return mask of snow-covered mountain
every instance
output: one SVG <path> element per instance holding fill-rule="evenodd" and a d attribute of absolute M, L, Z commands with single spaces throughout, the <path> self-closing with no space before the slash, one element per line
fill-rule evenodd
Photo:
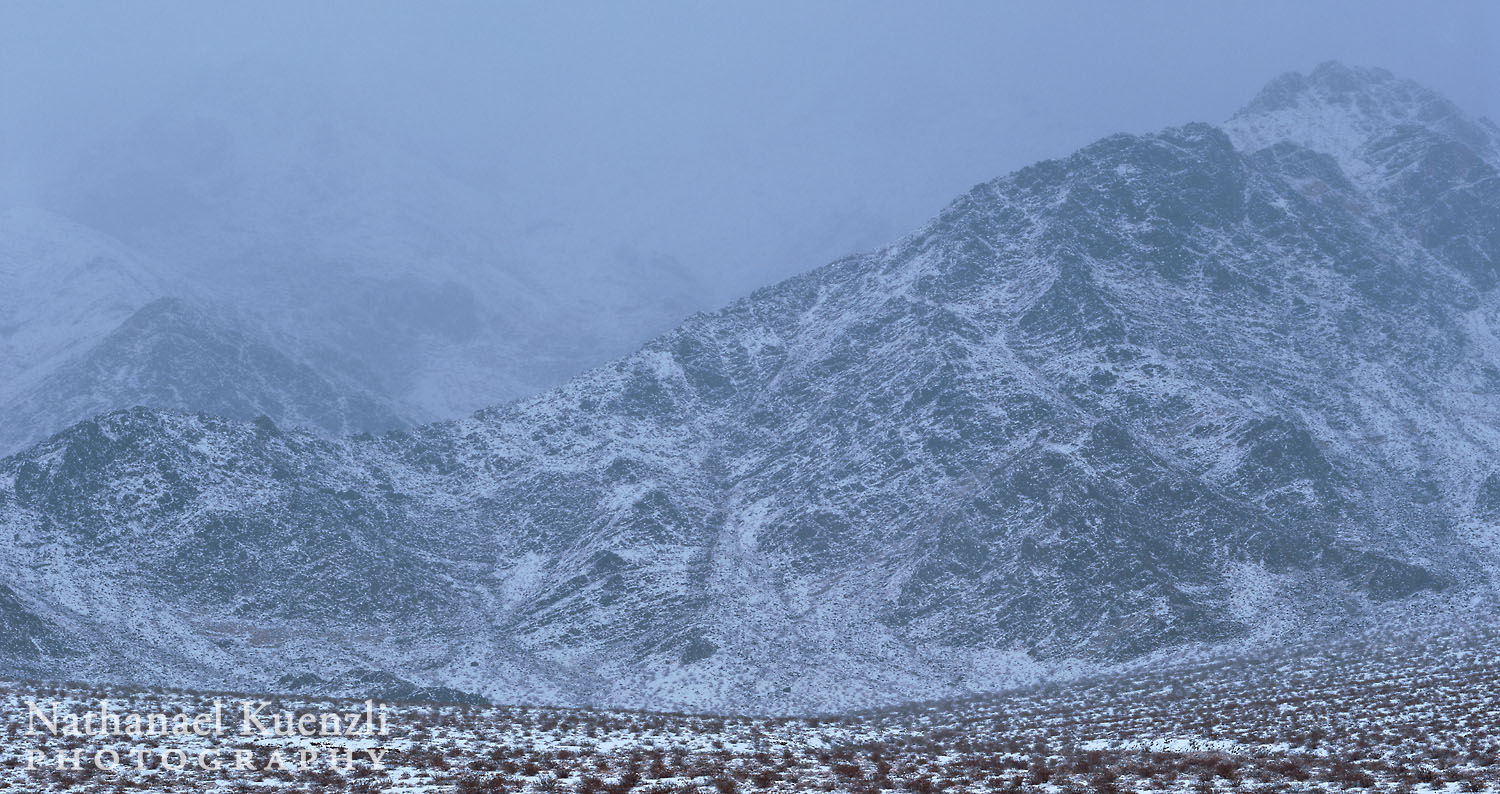
<path fill-rule="evenodd" d="M 1449 141 L 1492 163 L 1500 161 L 1500 130 L 1491 120 L 1471 118 L 1449 100 L 1409 80 L 1400 79 L 1382 69 L 1352 68 L 1332 61 L 1321 65 L 1306 76 L 1292 72 L 1271 82 L 1225 126 L 1240 148 L 1253 151 L 1280 143 L 1292 143 L 1334 157 L 1346 176 L 1360 181 L 1390 176 L 1380 166 L 1381 152 L 1406 138 L 1426 136 L 1435 141 Z"/>
<path fill-rule="evenodd" d="M 504 700 L 781 710 L 829 708 L 988 689 L 1049 673 L 1228 644 L 1267 643 L 1363 623 L 1434 616 L 1494 605 L 1500 483 L 1500 167 L 1493 124 L 1466 120 L 1437 96 L 1381 72 L 1332 65 L 1276 81 L 1224 128 L 1197 123 L 1151 135 L 1119 135 L 973 188 L 924 227 L 885 249 L 839 261 L 688 321 L 634 353 L 533 398 L 405 432 L 332 441 L 257 424 L 135 410 L 100 416 L 0 463 L 0 603 L 21 627 L 6 664 L 76 676 L 250 686 L 311 673 L 324 680 L 367 669 Z"/>

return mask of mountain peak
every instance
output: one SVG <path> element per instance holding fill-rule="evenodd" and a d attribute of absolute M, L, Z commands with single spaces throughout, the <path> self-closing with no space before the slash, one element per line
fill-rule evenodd
<path fill-rule="evenodd" d="M 1347 105 L 1353 102 L 1365 102 L 1380 96 L 1403 82 L 1388 71 L 1380 68 L 1352 67 L 1336 61 L 1328 61 L 1319 65 L 1306 75 L 1296 72 L 1281 75 L 1271 81 L 1242 109 L 1236 114 L 1236 118 L 1255 114 L 1275 112 L 1312 105 Z M 1419 91 L 1426 91 L 1412 84 Z"/>
<path fill-rule="evenodd" d="M 1491 125 L 1469 118 L 1453 103 L 1435 91 L 1383 69 L 1345 65 L 1335 60 L 1320 64 L 1306 75 L 1293 72 L 1275 78 L 1224 125 L 1238 148 L 1249 153 L 1280 142 L 1289 142 L 1334 156 L 1348 175 L 1358 180 L 1371 170 L 1360 153 L 1368 144 L 1401 128 L 1416 127 L 1467 146 L 1490 162 L 1500 162 L 1500 132 Z"/>

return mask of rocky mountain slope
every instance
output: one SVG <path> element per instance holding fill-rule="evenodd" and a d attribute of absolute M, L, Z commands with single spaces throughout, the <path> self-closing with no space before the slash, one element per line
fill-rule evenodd
<path fill-rule="evenodd" d="M 1500 479 L 1500 316 L 1500 130 L 1387 73 L 1332 65 L 1274 82 L 1224 128 L 1197 123 L 1147 136 L 1120 135 L 976 187 L 923 228 L 880 252 L 845 259 L 690 320 L 637 352 L 535 398 L 409 431 L 331 441 L 257 424 L 135 410 L 99 416 L 0 463 L 0 603 L 21 630 L 5 637 L 7 667 L 98 677 L 247 686 L 310 673 L 324 680 L 371 669 L 503 700 L 782 711 L 832 708 L 989 689 L 1035 676 L 1232 644 L 1256 645 L 1366 623 L 1448 614 L 1493 603 Z"/>

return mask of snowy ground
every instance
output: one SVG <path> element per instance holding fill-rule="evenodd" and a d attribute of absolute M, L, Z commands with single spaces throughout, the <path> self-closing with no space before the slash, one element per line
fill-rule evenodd
<path fill-rule="evenodd" d="M 239 734 L 242 701 L 271 701 L 262 714 L 355 713 L 364 704 L 239 694 L 132 690 L 96 686 L 12 683 L 0 691 L 7 722 L 0 757 L 0 790 L 44 791 L 661 792 L 923 792 L 1334 791 L 1352 788 L 1383 791 L 1500 791 L 1500 632 L 1476 631 L 1457 636 L 1374 638 L 1311 650 L 1218 661 L 1022 690 L 985 697 L 818 718 L 786 719 L 518 707 L 390 704 L 387 736 L 247 737 Z M 222 737 L 90 738 L 28 736 L 28 698 L 42 707 L 97 711 L 99 697 L 109 697 L 114 712 L 207 714 L 216 698 L 226 704 L 229 732 Z M 187 770 L 164 769 L 154 751 L 138 771 L 132 749 L 184 748 Z M 91 759 L 105 746 L 118 750 L 122 769 L 91 772 Z M 83 771 L 56 770 L 56 756 L 82 749 Z M 353 768 L 329 768 L 329 750 L 354 751 Z M 206 750 L 225 770 L 196 770 L 198 753 Z M 233 769 L 236 750 L 243 750 L 254 771 Z M 26 769 L 38 752 L 48 753 L 39 770 Z M 317 751 L 303 770 L 297 750 Z M 289 769 L 265 769 L 274 757 L 285 759 Z"/>

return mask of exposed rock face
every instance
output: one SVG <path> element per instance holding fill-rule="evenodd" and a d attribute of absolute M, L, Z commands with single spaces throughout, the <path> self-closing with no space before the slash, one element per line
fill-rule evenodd
<path fill-rule="evenodd" d="M 1172 648 L 1265 641 L 1491 597 L 1500 438 L 1500 160 L 1494 126 L 1466 120 L 1438 97 L 1383 73 L 1329 65 L 1275 82 L 1224 129 L 1198 123 L 1148 136 L 1120 135 L 974 188 L 918 232 L 881 251 L 836 262 L 689 321 L 632 355 L 536 398 L 408 432 L 328 441 L 254 424 L 135 410 L 100 416 L 0 464 L 0 569 L 22 632 L 58 672 L 155 680 L 268 682 L 309 673 L 326 680 L 373 669 L 494 699 L 771 710 L 837 707 L 995 687 L 1072 661 L 1113 663 Z"/>

